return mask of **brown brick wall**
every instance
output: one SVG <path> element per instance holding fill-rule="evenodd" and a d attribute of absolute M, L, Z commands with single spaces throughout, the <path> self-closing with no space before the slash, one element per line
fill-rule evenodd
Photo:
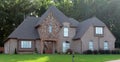
<path fill-rule="evenodd" d="M 17 50 L 17 39 L 9 39 L 4 45 L 4 50 L 6 51 L 3 51 L 7 54 L 14 54 L 15 50 L 16 48 Z"/>
<path fill-rule="evenodd" d="M 81 40 L 74 40 L 71 44 L 71 49 L 76 53 L 82 53 L 82 45 Z"/>
<path fill-rule="evenodd" d="M 63 50 L 63 42 L 68 41 L 70 42 L 70 44 L 71 50 L 73 45 L 72 44 L 73 40 L 72 40 L 75 34 L 76 30 L 76 28 L 72 28 L 70 27 L 70 23 L 66 22 L 63 23 L 64 26 L 60 29 L 59 36 L 59 44 L 60 52 L 64 51 Z M 64 27 L 68 27 L 69 32 L 68 33 L 68 37 L 64 37 L 64 31 L 63 33 L 64 29 L 63 31 Z"/>
<path fill-rule="evenodd" d="M 35 43 L 35 47 L 36 45 L 35 49 L 36 48 L 38 53 L 40 53 L 41 48 L 40 44 L 41 45 L 40 41 L 41 42 L 40 40 L 36 40 Z"/>
<path fill-rule="evenodd" d="M 82 40 L 82 48 L 84 52 L 85 50 L 88 50 L 88 48 L 89 47 L 88 44 L 91 39 L 93 42 L 94 43 L 94 50 L 98 50 L 99 48 L 100 47 L 100 49 L 103 49 L 104 47 L 103 46 L 104 45 L 104 41 L 108 41 L 109 46 L 108 44 L 110 50 L 114 50 L 114 46 L 115 44 L 114 44 L 115 43 L 115 39 L 111 32 L 108 29 L 107 27 L 104 27 L 104 36 L 99 38 L 94 36 L 94 27 L 92 26 L 89 27 L 89 28 L 81 39 Z M 101 41 L 98 43 L 98 41 Z M 100 46 L 99 46 L 100 45 Z"/>

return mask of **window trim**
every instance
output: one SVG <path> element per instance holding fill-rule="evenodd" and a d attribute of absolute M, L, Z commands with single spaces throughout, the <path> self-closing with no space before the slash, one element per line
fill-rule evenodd
<path fill-rule="evenodd" d="M 32 41 L 28 40 L 21 40 L 20 43 L 20 48 L 25 49 L 31 49 L 32 48 Z M 22 42 L 30 42 L 31 44 L 29 47 L 24 47 L 26 46 L 22 47 Z"/>
<path fill-rule="evenodd" d="M 34 39 L 18 39 L 17 46 L 17 51 L 22 52 L 33 52 L 34 51 L 36 46 L 35 47 L 36 43 Z M 21 48 L 21 41 L 32 41 L 32 47 L 30 48 Z"/>
<path fill-rule="evenodd" d="M 63 35 L 64 37 L 68 37 L 69 36 L 69 28 L 68 27 L 65 27 L 63 28 Z M 67 29 L 65 30 L 65 29 Z M 66 30 L 67 30 L 67 31 Z"/>
<path fill-rule="evenodd" d="M 62 44 L 62 49 L 63 53 L 67 52 L 68 49 L 70 49 L 70 45 L 71 45 L 69 41 L 64 41 Z"/>
<path fill-rule="evenodd" d="M 108 41 L 104 41 L 103 45 L 104 44 L 103 46 L 104 50 L 109 50 L 109 42 Z M 105 44 L 106 42 L 106 46 Z"/>
<path fill-rule="evenodd" d="M 88 43 L 89 50 L 94 50 L 94 43 L 91 39 Z M 91 46 L 90 44 L 91 42 Z M 92 48 L 91 49 L 91 47 L 92 47 Z"/>
<path fill-rule="evenodd" d="M 94 35 L 97 36 L 104 36 L 104 26 L 95 26 L 94 29 Z M 96 29 L 97 27 L 102 28 L 102 34 L 96 34 Z"/>

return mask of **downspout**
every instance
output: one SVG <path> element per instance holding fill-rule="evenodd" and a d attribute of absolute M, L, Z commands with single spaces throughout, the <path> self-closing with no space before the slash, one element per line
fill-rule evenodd
<path fill-rule="evenodd" d="M 8 52 L 10 55 L 10 40 L 8 44 L 9 44 L 9 52 Z"/>
<path fill-rule="evenodd" d="M 82 40 L 80 38 L 81 44 L 81 53 L 83 53 L 82 46 Z"/>

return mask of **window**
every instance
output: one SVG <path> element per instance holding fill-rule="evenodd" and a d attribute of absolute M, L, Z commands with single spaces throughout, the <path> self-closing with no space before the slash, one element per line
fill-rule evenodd
<path fill-rule="evenodd" d="M 93 41 L 89 41 L 89 50 L 94 50 L 93 45 Z"/>
<path fill-rule="evenodd" d="M 52 25 L 49 25 L 49 33 L 53 32 L 52 31 Z"/>
<path fill-rule="evenodd" d="M 64 36 L 67 37 L 68 37 L 68 28 L 66 26 L 64 29 Z"/>
<path fill-rule="evenodd" d="M 97 35 L 101 34 L 99 35 L 103 34 L 103 27 L 95 27 L 95 34 L 99 34 Z"/>
<path fill-rule="evenodd" d="M 106 40 L 104 43 L 104 50 L 108 50 L 108 42 Z"/>
<path fill-rule="evenodd" d="M 21 41 L 21 48 L 31 48 L 32 46 L 32 41 Z"/>
<path fill-rule="evenodd" d="M 64 53 L 67 52 L 68 49 L 70 49 L 70 42 L 66 41 L 67 42 L 63 42 L 63 51 Z"/>

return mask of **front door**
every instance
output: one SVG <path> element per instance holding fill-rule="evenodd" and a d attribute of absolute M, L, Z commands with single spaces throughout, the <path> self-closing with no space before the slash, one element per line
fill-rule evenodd
<path fill-rule="evenodd" d="M 54 51 L 54 42 L 52 41 L 44 41 L 44 53 L 48 54 L 52 54 Z"/>

